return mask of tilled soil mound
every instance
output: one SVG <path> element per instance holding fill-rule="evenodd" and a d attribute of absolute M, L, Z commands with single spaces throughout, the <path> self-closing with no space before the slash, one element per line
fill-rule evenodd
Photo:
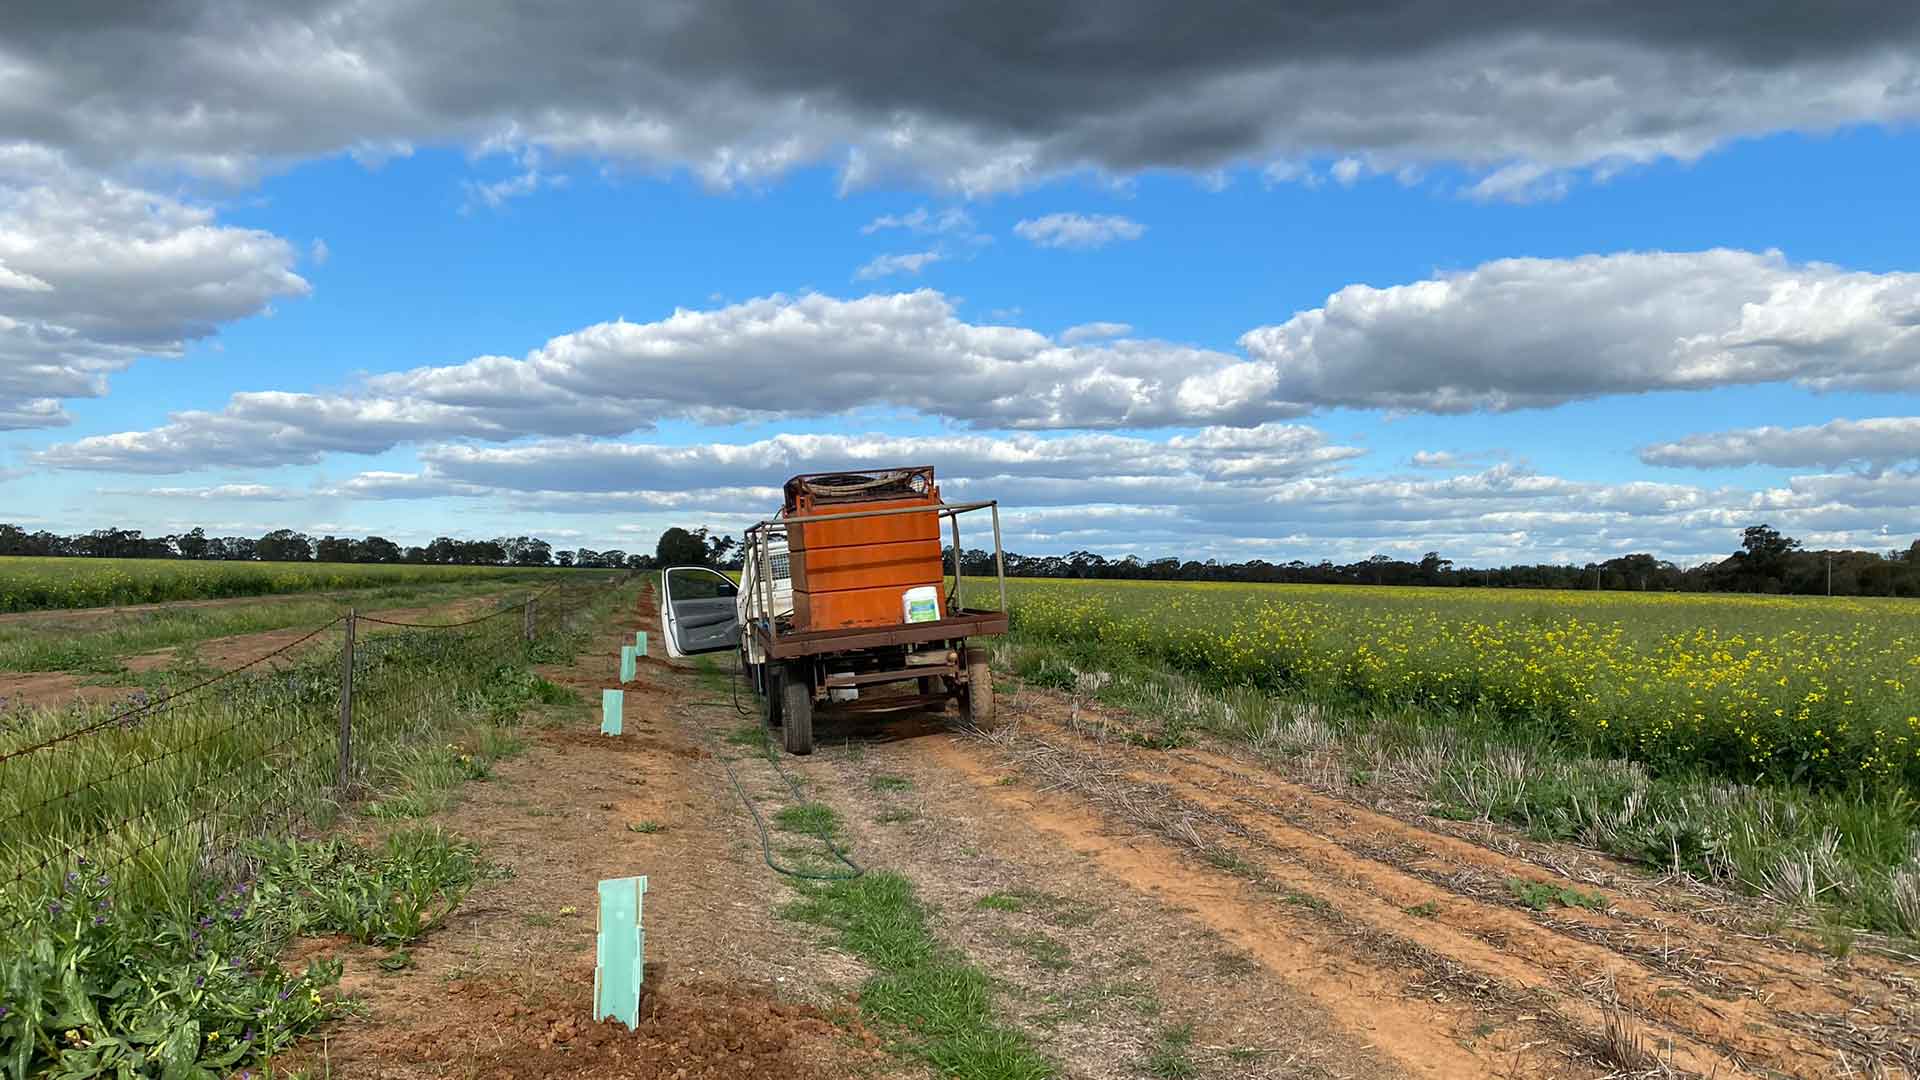
<path fill-rule="evenodd" d="M 531 1006 L 503 979 L 458 980 L 448 987 L 448 1017 L 421 1026 L 390 1048 L 392 1058 L 486 1080 L 553 1080 L 595 1078 L 630 1080 L 735 1080 L 764 1077 L 826 1080 L 846 1075 L 850 1057 L 869 1052 L 879 1055 L 877 1039 L 846 1017 L 841 1028 L 816 1008 L 776 1001 L 731 985 L 709 982 L 675 984 L 643 995 L 639 1027 L 630 1030 L 617 1022 L 590 1022 L 590 997 Z"/>

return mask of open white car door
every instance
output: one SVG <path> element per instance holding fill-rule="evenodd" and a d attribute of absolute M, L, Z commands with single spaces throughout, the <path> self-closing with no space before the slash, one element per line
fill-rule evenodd
<path fill-rule="evenodd" d="M 740 641 L 740 626 L 736 603 L 738 588 L 730 578 L 708 567 L 670 567 L 661 572 L 661 600 L 662 634 L 670 656 L 675 657 L 734 649 Z"/>

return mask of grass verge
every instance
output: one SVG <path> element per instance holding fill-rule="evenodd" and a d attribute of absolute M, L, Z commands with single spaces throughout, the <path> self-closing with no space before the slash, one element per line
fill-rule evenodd
<path fill-rule="evenodd" d="M 908 880 L 897 873 L 874 871 L 854 880 L 828 883 L 796 882 L 801 897 L 781 910 L 783 917 L 834 929 L 840 945 L 867 963 L 876 973 L 861 986 L 860 1005 L 866 1018 L 902 1031 L 901 1048 L 947 1075 L 975 1080 L 1039 1080 L 1057 1075 L 1057 1070 L 1018 1029 L 1000 1022 L 993 1013 L 988 976 L 956 953 L 938 943 L 928 931 L 925 912 Z"/>

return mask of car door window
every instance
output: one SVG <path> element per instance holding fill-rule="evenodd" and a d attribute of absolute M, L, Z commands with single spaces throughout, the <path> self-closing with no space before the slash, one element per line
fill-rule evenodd
<path fill-rule="evenodd" d="M 666 572 L 664 581 L 667 604 L 670 612 L 669 628 L 675 652 L 690 654 L 734 648 L 739 642 L 739 625 L 736 607 L 737 585 L 712 569 L 693 567 L 675 567 Z"/>

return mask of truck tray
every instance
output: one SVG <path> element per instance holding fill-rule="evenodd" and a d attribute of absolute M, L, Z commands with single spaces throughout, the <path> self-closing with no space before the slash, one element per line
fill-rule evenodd
<path fill-rule="evenodd" d="M 1008 613 L 1001 611 L 962 610 L 934 621 L 885 627 L 871 627 L 802 631 L 772 635 L 764 621 L 756 621 L 751 627 L 766 655 L 774 660 L 860 649 L 958 639 L 973 636 L 1005 633 L 1009 627 Z"/>

